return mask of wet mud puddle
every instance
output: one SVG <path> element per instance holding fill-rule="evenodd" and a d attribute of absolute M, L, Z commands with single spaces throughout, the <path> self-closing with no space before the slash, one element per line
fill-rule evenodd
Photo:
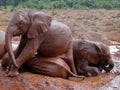
<path fill-rule="evenodd" d="M 82 85 L 86 86 L 81 90 L 120 90 L 120 43 L 119 45 L 115 45 L 109 46 L 113 61 L 114 61 L 115 65 L 112 71 L 108 73 L 103 73 L 99 75 L 96 77 L 89 77 L 82 81 L 81 80 Z"/>
<path fill-rule="evenodd" d="M 82 80 L 78 78 L 71 78 L 71 80 L 68 80 L 60 78 L 54 78 L 46 76 L 33 74 L 29 73 L 21 73 L 18 77 L 12 78 L 8 78 L 4 72 L 2 70 L 0 76 L 0 90 L 4 90 L 8 90 L 8 89 L 6 86 L 7 89 L 5 89 L 6 83 L 7 82 L 9 88 L 11 88 L 12 89 L 9 89 L 10 90 L 120 90 L 120 44 L 118 45 L 113 45 L 109 46 L 111 54 L 112 54 L 112 58 L 115 64 L 115 65 L 112 71 L 108 73 L 103 73 L 95 77 L 89 77 Z M 13 86 L 14 84 L 17 89 L 13 89 L 12 86 L 13 88 L 12 84 Z M 1 89 L 1 87 L 4 87 L 4 89 Z M 22 87 L 19 84 L 21 83 Z M 25 88 L 26 89 L 21 89 L 21 88 Z M 16 45 L 12 45 L 15 46 L 16 48 Z M 15 80 L 10 80 L 13 79 Z M 10 82 L 13 81 L 12 83 Z M 18 87 L 16 87 L 17 86 L 18 84 Z M 31 87 L 28 86 L 30 85 Z M 32 87 L 33 89 L 30 88 Z M 4 82 L 5 84 L 3 84 Z"/>

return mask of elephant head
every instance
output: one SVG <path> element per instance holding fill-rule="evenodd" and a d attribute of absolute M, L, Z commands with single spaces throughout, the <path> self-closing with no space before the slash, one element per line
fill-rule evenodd
<path fill-rule="evenodd" d="M 12 45 L 11 41 L 13 36 L 18 36 L 23 35 L 21 36 L 25 35 L 28 39 L 31 39 L 47 31 L 51 23 L 51 17 L 42 12 L 38 11 L 32 11 L 32 12 L 25 10 L 18 10 L 20 11 L 16 11 L 13 15 L 10 21 L 9 22 L 6 32 L 5 40 L 6 46 L 6 48 L 10 57 L 12 60 L 15 66 L 17 67 L 17 65 L 15 61 L 15 57 L 13 52 Z"/>
<path fill-rule="evenodd" d="M 114 62 L 112 60 L 109 49 L 105 44 L 101 43 L 96 43 L 95 45 L 99 59 L 99 65 L 107 72 L 111 71 L 112 70 L 114 66 Z"/>

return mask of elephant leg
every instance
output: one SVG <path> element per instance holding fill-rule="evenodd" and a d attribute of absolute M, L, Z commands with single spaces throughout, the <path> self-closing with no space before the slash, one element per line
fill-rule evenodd
<path fill-rule="evenodd" d="M 13 65 L 12 65 L 8 74 L 8 76 L 17 76 L 19 74 L 18 70 L 22 65 L 24 63 L 34 56 L 35 53 L 39 47 L 40 43 L 38 40 L 38 38 L 33 38 L 35 39 L 28 40 L 27 39 L 26 44 L 24 48 L 20 54 L 17 58 L 16 61 L 18 65 L 19 68 L 17 68 Z"/>
<path fill-rule="evenodd" d="M 9 60 L 10 58 L 7 52 L 2 59 L 1 64 L 4 69 L 5 69 L 6 73 L 8 73 L 10 68 L 9 68 L 12 62 Z"/>
<path fill-rule="evenodd" d="M 1 65 L 2 65 L 2 67 L 5 69 L 6 73 L 8 73 L 10 71 L 10 68 L 12 64 L 11 63 L 13 63 L 10 61 L 10 58 L 7 52 L 7 53 L 4 55 L 4 57 L 2 58 Z M 21 72 L 24 71 L 24 67 L 23 66 L 22 67 L 21 66 L 19 70 Z M 11 64 L 11 65 L 10 64 Z"/>
<path fill-rule="evenodd" d="M 87 76 L 96 76 L 100 73 L 99 72 L 98 68 L 89 66 L 86 67 L 87 71 Z"/>
<path fill-rule="evenodd" d="M 60 57 L 69 65 L 69 66 L 71 70 L 74 74 L 77 74 L 76 67 L 75 69 L 75 64 L 73 58 L 73 43 L 71 41 L 70 44 L 69 43 L 68 48 L 65 54 Z"/>
<path fill-rule="evenodd" d="M 95 76 L 99 74 L 99 72 L 98 68 L 93 66 L 89 66 L 89 62 L 85 59 L 82 58 L 82 60 L 77 60 L 77 65 L 76 63 L 77 67 L 76 65 L 77 69 L 77 71 L 79 75 L 83 74 L 81 75 L 91 76 Z"/>
<path fill-rule="evenodd" d="M 97 64 L 89 64 L 89 66 L 98 68 L 99 72 L 102 72 L 104 69 L 101 65 Z"/>
<path fill-rule="evenodd" d="M 5 46 L 1 48 L 3 49 L 0 49 L 1 50 L 0 55 L 0 59 L 2 59 L 6 52 L 7 52 L 5 47 Z"/>
<path fill-rule="evenodd" d="M 4 66 L 5 70 L 8 65 L 9 67 L 9 56 L 7 52 L 2 59 L 1 64 L 3 68 Z"/>
<path fill-rule="evenodd" d="M 104 71 L 103 70 L 102 66 L 97 66 L 97 67 L 99 71 L 100 72 Z"/>
<path fill-rule="evenodd" d="M 11 67 L 12 67 L 12 61 L 10 60 L 10 58 L 7 52 L 6 54 L 4 55 L 4 57 L 3 57 L 3 61 L 2 61 L 3 66 L 5 67 L 6 66 L 6 71 L 7 73 L 9 72 Z M 27 43 L 25 42 L 24 36 L 22 36 L 22 38 L 18 47 L 17 47 L 17 49 L 14 51 L 14 54 L 15 54 L 15 58 L 17 58 L 20 54 L 22 52 L 22 48 L 24 48 L 25 44 Z M 7 63 L 6 63 L 7 62 Z M 7 65 L 7 66 L 6 65 Z"/>

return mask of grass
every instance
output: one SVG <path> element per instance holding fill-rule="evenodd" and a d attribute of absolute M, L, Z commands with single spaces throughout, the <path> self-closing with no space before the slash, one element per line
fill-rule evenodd
<path fill-rule="evenodd" d="M 120 18 L 120 13 L 116 14 L 118 15 L 112 16 L 112 18 Z"/>
<path fill-rule="evenodd" d="M 0 18 L 0 22 L 8 22 L 10 20 L 8 18 L 4 17 L 5 18 Z"/>

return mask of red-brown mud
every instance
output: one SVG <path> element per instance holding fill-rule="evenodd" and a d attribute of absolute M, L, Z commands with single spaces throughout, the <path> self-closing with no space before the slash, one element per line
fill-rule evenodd
<path fill-rule="evenodd" d="M 69 80 L 64 79 L 60 78 L 56 78 L 42 75 L 34 74 L 27 72 L 20 73 L 20 75 L 16 77 L 10 78 L 12 77 L 7 77 L 7 75 L 2 67 L 0 67 L 0 90 L 111 90 L 116 89 L 114 90 L 119 90 L 120 84 L 119 86 L 120 82 L 120 75 L 117 74 L 119 74 L 120 66 L 120 62 L 115 62 L 115 66 L 112 72 L 108 73 L 103 73 L 95 77 L 87 77 L 83 80 L 82 80 L 79 78 L 74 78 L 70 77 Z M 120 56 L 115 56 L 114 54 L 113 59 L 117 59 L 119 60 L 118 61 L 120 60 Z M 116 61 L 118 60 L 116 60 L 114 60 Z"/>

